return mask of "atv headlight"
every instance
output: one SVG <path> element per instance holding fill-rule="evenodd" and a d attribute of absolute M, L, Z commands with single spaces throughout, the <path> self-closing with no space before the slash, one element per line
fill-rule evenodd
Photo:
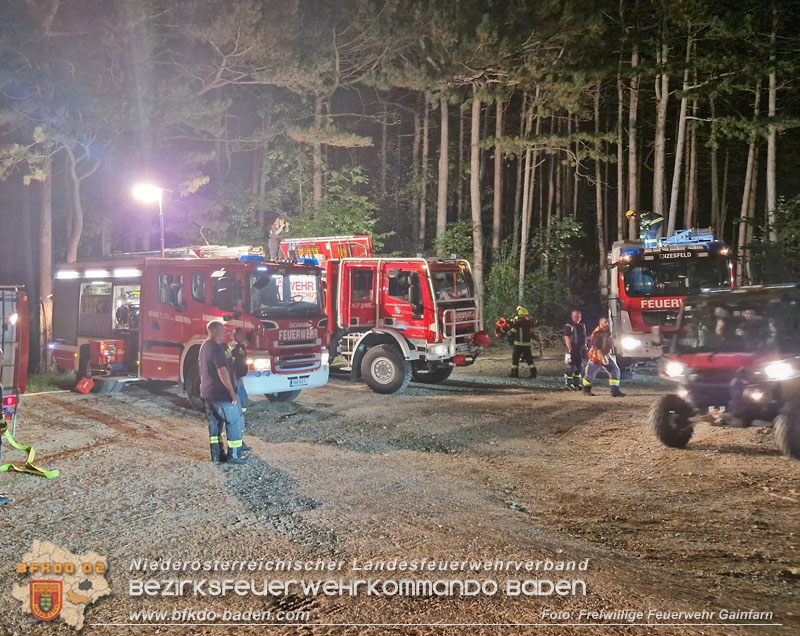
<path fill-rule="evenodd" d="M 790 362 L 783 360 L 779 361 L 775 361 L 768 364 L 764 367 L 764 372 L 769 380 L 777 381 L 781 381 L 789 379 L 795 376 L 797 372 L 794 367 Z"/>
<path fill-rule="evenodd" d="M 675 360 L 671 360 L 666 363 L 664 369 L 664 374 L 669 378 L 676 378 L 681 377 L 685 375 L 687 370 L 687 366 L 680 362 Z"/>

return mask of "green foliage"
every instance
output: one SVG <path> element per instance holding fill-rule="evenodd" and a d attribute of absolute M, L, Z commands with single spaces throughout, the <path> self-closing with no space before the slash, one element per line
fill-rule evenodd
<path fill-rule="evenodd" d="M 377 214 L 378 206 L 365 195 L 359 192 L 359 186 L 365 186 L 369 180 L 360 166 L 328 172 L 328 186 L 326 195 L 318 206 L 308 205 L 297 216 L 290 219 L 290 234 L 295 237 L 308 236 L 322 236 L 358 234 L 372 234 L 375 252 L 380 252 L 389 234 L 374 233 L 378 221 Z"/>
<path fill-rule="evenodd" d="M 775 227 L 777 242 L 770 242 L 768 228 L 764 223 L 755 224 L 754 233 L 756 238 L 750 247 L 754 282 L 767 283 L 797 282 L 798 278 L 797 272 L 800 271 L 800 195 L 788 200 L 781 199 L 776 210 Z"/>
<path fill-rule="evenodd" d="M 471 219 L 462 219 L 449 225 L 444 233 L 434 241 L 434 247 L 437 252 L 447 256 L 453 254 L 457 254 L 462 257 L 471 258 L 473 253 L 473 231 L 474 227 Z"/>

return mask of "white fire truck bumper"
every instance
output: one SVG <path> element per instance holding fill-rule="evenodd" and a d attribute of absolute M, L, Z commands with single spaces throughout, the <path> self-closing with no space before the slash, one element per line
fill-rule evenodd
<path fill-rule="evenodd" d="M 650 334 L 625 334 L 619 336 L 616 343 L 617 353 L 627 358 L 654 359 L 662 356 L 662 347 L 654 344 Z"/>
<path fill-rule="evenodd" d="M 326 384 L 329 378 L 329 366 L 326 364 L 313 371 L 301 371 L 290 373 L 276 373 L 268 370 L 264 371 L 251 371 L 243 378 L 245 388 L 250 395 L 278 393 L 320 387 Z"/>

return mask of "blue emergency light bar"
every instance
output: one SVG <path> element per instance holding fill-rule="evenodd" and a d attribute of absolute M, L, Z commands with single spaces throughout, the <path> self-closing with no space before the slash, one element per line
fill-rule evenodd
<path fill-rule="evenodd" d="M 296 261 L 301 264 L 312 265 L 318 266 L 319 265 L 319 261 L 315 258 L 311 258 L 305 257 L 306 258 L 301 258 Z"/>
<path fill-rule="evenodd" d="M 265 256 L 253 254 L 248 254 L 246 255 L 241 255 L 239 258 L 240 261 L 247 262 L 262 262 L 266 260 Z"/>

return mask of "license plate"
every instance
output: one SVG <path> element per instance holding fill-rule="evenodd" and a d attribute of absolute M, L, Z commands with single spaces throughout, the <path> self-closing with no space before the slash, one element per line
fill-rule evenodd
<path fill-rule="evenodd" d="M 303 377 L 301 378 L 295 378 L 289 380 L 289 386 L 291 387 L 308 386 L 308 377 Z"/>

